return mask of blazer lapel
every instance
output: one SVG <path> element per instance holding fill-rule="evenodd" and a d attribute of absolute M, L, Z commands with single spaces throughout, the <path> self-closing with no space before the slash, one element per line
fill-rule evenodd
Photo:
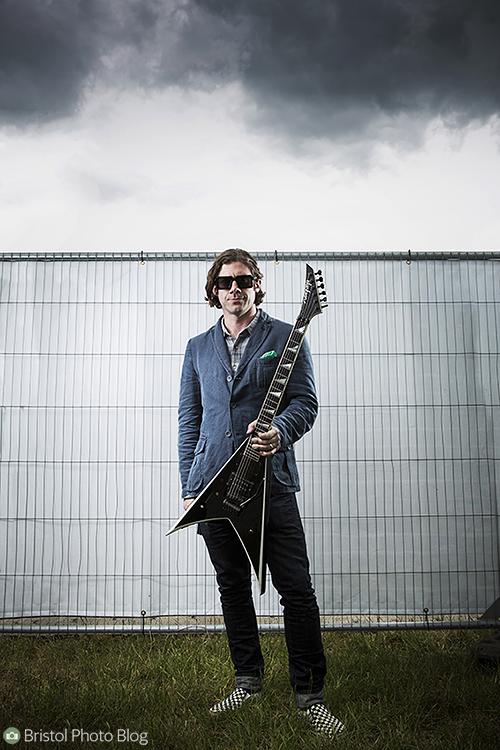
<path fill-rule="evenodd" d="M 238 372 L 240 376 L 271 331 L 271 320 L 268 314 L 261 310 L 259 318 L 255 328 L 251 334 L 241 360 L 238 366 Z M 230 359 L 225 340 L 222 328 L 221 317 L 217 322 L 214 328 L 214 348 L 220 362 L 228 374 L 233 375 Z"/>
<path fill-rule="evenodd" d="M 252 331 L 241 360 L 238 366 L 238 373 L 240 376 L 270 333 L 271 329 L 271 324 L 270 317 L 261 309 L 259 319 L 254 330 Z"/>
<path fill-rule="evenodd" d="M 220 318 L 214 326 L 214 348 L 217 356 L 220 362 L 228 374 L 232 374 L 232 371 L 229 353 L 227 347 L 222 329 L 222 318 Z"/>

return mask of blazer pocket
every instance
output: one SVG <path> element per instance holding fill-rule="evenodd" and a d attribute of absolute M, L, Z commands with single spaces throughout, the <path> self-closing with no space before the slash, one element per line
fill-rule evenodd
<path fill-rule="evenodd" d="M 207 438 L 206 436 L 202 436 L 198 441 L 195 451 L 193 462 L 189 473 L 188 484 L 189 490 L 197 492 L 203 483 L 203 468 Z"/>
<path fill-rule="evenodd" d="M 194 455 L 195 459 L 200 453 L 204 453 L 206 446 L 207 441 L 207 437 L 205 436 L 200 436 L 200 437 L 196 446 Z"/>
<path fill-rule="evenodd" d="M 259 359 L 255 360 L 255 366 L 252 373 L 252 380 L 257 387 L 261 389 L 267 389 L 271 382 L 279 361 L 278 357 L 268 357 L 270 358 Z"/>

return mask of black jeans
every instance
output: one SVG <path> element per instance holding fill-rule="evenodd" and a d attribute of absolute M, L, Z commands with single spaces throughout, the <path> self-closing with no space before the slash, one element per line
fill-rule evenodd
<path fill-rule="evenodd" d="M 299 708 L 321 701 L 326 665 L 321 638 L 319 610 L 311 581 L 304 533 L 294 493 L 272 494 L 270 503 L 270 514 L 267 530 L 267 562 L 273 584 L 280 595 L 283 608 L 285 635 L 289 658 L 290 681 L 297 694 Z M 257 623 L 251 588 L 251 567 L 243 547 L 230 522 L 223 520 L 200 524 L 200 532 L 204 537 L 212 563 L 216 571 L 223 613 L 237 684 L 255 690 L 261 689 L 264 662 L 260 646 Z"/>

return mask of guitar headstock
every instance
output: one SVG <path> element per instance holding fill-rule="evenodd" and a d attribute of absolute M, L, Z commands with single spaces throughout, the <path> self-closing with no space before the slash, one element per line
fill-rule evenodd
<path fill-rule="evenodd" d="M 300 316 L 308 322 L 315 316 L 322 313 L 323 309 L 328 306 L 324 282 L 321 269 L 315 273 L 310 265 L 306 264 L 306 280 Z"/>

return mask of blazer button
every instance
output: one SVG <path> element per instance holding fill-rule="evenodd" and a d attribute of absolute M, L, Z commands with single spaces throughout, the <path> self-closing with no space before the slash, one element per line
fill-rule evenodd
<path fill-rule="evenodd" d="M 228 438 L 232 436 L 232 433 L 230 431 L 226 431 L 226 433 L 225 433 Z"/>
<path fill-rule="evenodd" d="M 237 405 L 235 402 L 231 402 L 230 407 L 232 408 L 230 409 L 235 409 Z"/>
<path fill-rule="evenodd" d="M 232 381 L 232 378 L 229 374 L 227 377 L 227 381 L 230 382 Z"/>

